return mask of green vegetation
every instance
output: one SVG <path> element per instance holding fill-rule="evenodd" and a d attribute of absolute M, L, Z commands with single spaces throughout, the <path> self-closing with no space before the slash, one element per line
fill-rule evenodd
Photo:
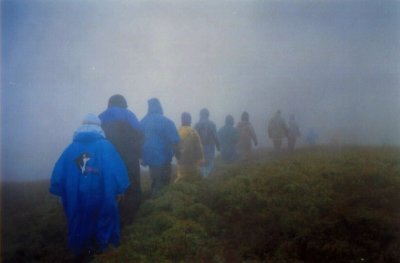
<path fill-rule="evenodd" d="M 355 147 L 343 149 L 321 148 L 300 150 L 292 154 L 273 158 L 267 153 L 258 153 L 254 161 L 230 166 L 218 164 L 215 173 L 208 179 L 193 183 L 179 183 L 168 186 L 158 198 L 145 200 L 134 223 L 123 230 L 122 245 L 116 249 L 112 248 L 94 260 L 98 262 L 399 262 L 400 255 L 400 148 L 367 148 Z M 3 262 L 22 262 L 26 261 L 55 262 L 66 261 L 69 255 L 65 250 L 65 221 L 58 203 L 46 193 L 38 192 L 28 192 L 36 198 L 14 203 L 15 199 L 2 201 L 12 205 L 3 212 Z M 24 214 L 16 219 L 16 212 L 22 210 Z M 148 190 L 148 181 L 144 180 L 145 190 Z"/>

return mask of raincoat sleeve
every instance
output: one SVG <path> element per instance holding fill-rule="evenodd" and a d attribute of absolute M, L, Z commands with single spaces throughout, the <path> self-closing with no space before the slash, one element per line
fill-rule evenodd
<path fill-rule="evenodd" d="M 213 137 L 215 142 L 216 148 L 219 152 L 220 148 L 220 144 L 217 133 L 216 125 L 213 122 L 212 127 Z"/>
<path fill-rule="evenodd" d="M 166 134 L 169 142 L 174 145 L 179 143 L 180 139 L 177 129 L 175 125 L 172 121 L 168 121 L 165 126 L 164 128 L 166 129 Z"/>
<path fill-rule="evenodd" d="M 194 155 L 197 161 L 201 161 L 204 160 L 203 151 L 200 137 L 196 131 L 196 130 L 193 129 L 193 142 L 195 146 L 195 151 Z"/>
<path fill-rule="evenodd" d="M 66 151 L 63 152 L 63 153 L 57 161 L 54 167 L 51 178 L 50 183 L 49 192 L 57 196 L 63 197 L 64 188 L 64 184 L 65 176 L 64 176 L 66 169 L 64 160 L 66 155 Z"/>
<path fill-rule="evenodd" d="M 250 125 L 250 131 L 252 139 L 255 145 L 259 144 L 258 143 L 257 137 L 254 129 L 252 125 Z"/>
<path fill-rule="evenodd" d="M 143 129 L 135 114 L 132 112 L 128 111 L 127 114 L 127 119 L 130 125 L 134 128 L 142 132 L 143 132 Z"/>

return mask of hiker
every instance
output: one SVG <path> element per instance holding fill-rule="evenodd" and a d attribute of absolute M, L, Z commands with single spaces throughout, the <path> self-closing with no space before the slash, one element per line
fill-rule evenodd
<path fill-rule="evenodd" d="M 124 162 L 127 168 L 129 178 L 132 184 L 126 191 L 124 200 L 120 205 L 122 225 L 126 225 L 131 223 L 140 205 L 142 191 L 141 191 L 140 168 L 139 160 L 141 156 L 141 150 L 144 138 L 142 129 L 134 113 L 128 109 L 128 106 L 125 98 L 121 95 L 117 94 L 110 97 L 108 103 L 108 107 L 104 112 L 99 115 L 102 123 L 102 127 L 108 140 L 114 145 Z"/>
<path fill-rule="evenodd" d="M 201 172 L 204 177 L 208 177 L 212 170 L 214 165 L 215 151 L 215 147 L 219 152 L 219 142 L 217 136 L 216 126 L 209 118 L 209 113 L 208 109 L 204 108 L 200 110 L 200 120 L 196 123 L 195 128 L 199 135 L 201 139 L 203 149 L 204 157 L 204 162 L 201 168 Z"/>
<path fill-rule="evenodd" d="M 88 114 L 84 119 L 82 124 L 74 134 L 73 141 L 64 151 L 56 163 L 51 178 L 49 192 L 60 197 L 64 208 L 68 223 L 68 246 L 78 259 L 87 258 L 95 253 L 101 253 L 111 244 L 118 247 L 120 240 L 120 225 L 118 209 L 118 200 L 122 199 L 125 191 L 130 184 L 126 168 L 117 151 L 111 143 L 105 139 L 100 120 L 95 114 Z"/>
<path fill-rule="evenodd" d="M 288 125 L 288 135 L 287 133 L 288 141 L 288 147 L 289 151 L 293 152 L 296 144 L 297 137 L 298 139 L 301 135 L 300 130 L 293 114 L 291 116 L 290 114 Z"/>
<path fill-rule="evenodd" d="M 310 128 L 307 132 L 306 137 L 305 139 L 308 145 L 311 146 L 315 146 L 319 137 L 317 133 L 314 128 Z"/>
<path fill-rule="evenodd" d="M 200 138 L 196 130 L 191 127 L 191 115 L 184 111 L 181 115 L 181 126 L 179 129 L 180 142 L 179 147 L 180 156 L 178 160 L 178 167 L 177 176 L 175 182 L 184 181 L 192 181 L 196 180 L 201 179 L 199 167 L 203 162 L 203 152 Z"/>
<path fill-rule="evenodd" d="M 223 161 L 227 163 L 231 163 L 237 160 L 238 155 L 237 154 L 236 146 L 238 142 L 239 138 L 238 130 L 234 127 L 234 119 L 231 115 L 227 115 L 225 119 L 225 125 L 218 130 L 218 138 L 220 143 L 220 147 L 221 157 Z"/>
<path fill-rule="evenodd" d="M 237 146 L 240 158 L 243 160 L 247 160 L 251 156 L 252 148 L 252 141 L 256 147 L 258 143 L 257 138 L 253 127 L 249 120 L 249 116 L 248 112 L 243 112 L 241 116 L 241 120 L 237 125 L 237 129 L 239 133 L 239 140 Z"/>
<path fill-rule="evenodd" d="M 148 114 L 141 120 L 141 124 L 144 131 L 145 139 L 143 147 L 142 162 L 143 166 L 149 166 L 151 179 L 152 179 L 151 188 L 151 196 L 154 197 L 159 194 L 161 188 L 169 184 L 172 170 L 171 163 L 174 153 L 177 158 L 179 157 L 179 142 L 180 140 L 178 132 L 175 125 L 171 120 L 164 116 L 162 106 L 157 98 L 148 99 Z"/>
<path fill-rule="evenodd" d="M 268 136 L 273 140 L 273 144 L 275 152 L 280 152 L 282 143 L 282 139 L 287 136 L 287 126 L 285 120 L 281 117 L 281 113 L 279 109 L 275 114 L 273 118 L 269 121 L 268 126 Z"/>

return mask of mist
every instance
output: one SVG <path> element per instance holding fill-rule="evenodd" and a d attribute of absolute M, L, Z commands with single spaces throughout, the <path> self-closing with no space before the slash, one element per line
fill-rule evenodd
<path fill-rule="evenodd" d="M 167 116 L 180 126 L 180 114 L 184 111 L 191 112 L 194 124 L 201 108 L 208 107 L 211 118 L 221 128 L 227 114 L 232 114 L 237 124 L 243 111 L 248 111 L 260 142 L 260 147 L 271 147 L 266 134 L 267 122 L 279 108 L 286 119 L 294 113 L 303 133 L 312 127 L 318 132 L 320 144 L 329 144 L 333 137 L 337 136 L 347 143 L 365 145 L 400 145 L 399 32 L 399 1 L 163 1 L 2 1 L 2 73 L 1 86 L 2 180 L 32 180 L 49 178 L 54 164 L 66 146 L 71 142 L 73 133 L 86 113 L 100 113 L 106 109 L 109 96 L 122 93 L 127 100 L 129 108 L 142 120 L 147 111 L 147 100 L 153 97 L 159 98 Z"/>

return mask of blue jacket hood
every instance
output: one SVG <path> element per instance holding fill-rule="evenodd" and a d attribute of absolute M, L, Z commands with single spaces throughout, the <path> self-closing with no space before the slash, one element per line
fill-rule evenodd
<path fill-rule="evenodd" d="M 163 114 L 163 110 L 161 104 L 157 98 L 153 98 L 149 100 L 148 101 L 148 114 Z"/>

